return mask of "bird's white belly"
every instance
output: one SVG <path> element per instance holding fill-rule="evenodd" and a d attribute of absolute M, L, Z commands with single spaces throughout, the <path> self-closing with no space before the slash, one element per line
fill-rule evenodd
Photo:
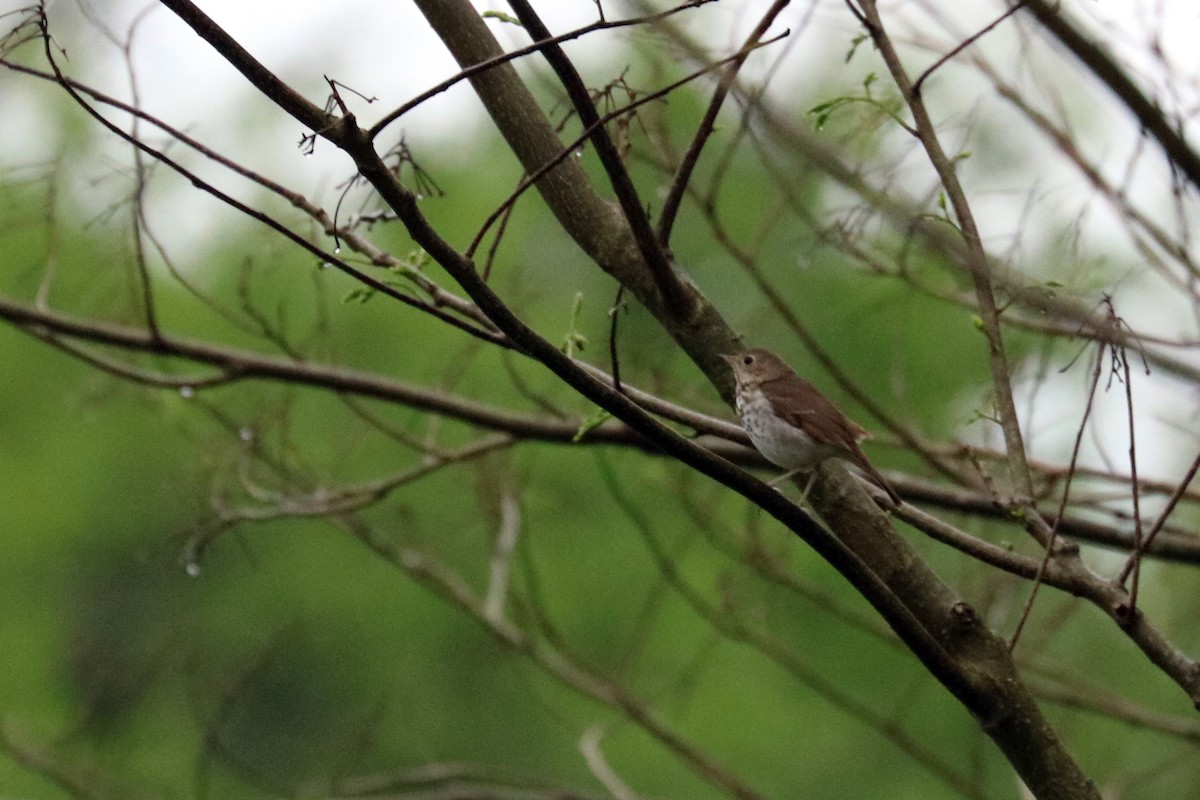
<path fill-rule="evenodd" d="M 746 402 L 739 397 L 738 410 L 743 426 L 756 449 L 769 461 L 778 466 L 791 469 L 815 466 L 825 459 L 838 453 L 837 449 L 825 444 L 818 444 L 801 429 L 782 420 L 773 413 L 769 403 L 760 392 L 753 392 Z"/>

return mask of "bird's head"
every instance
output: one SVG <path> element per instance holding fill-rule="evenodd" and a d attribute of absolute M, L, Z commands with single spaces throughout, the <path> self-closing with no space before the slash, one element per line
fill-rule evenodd
<path fill-rule="evenodd" d="M 776 355 L 764 349 L 757 348 L 730 355 L 721 356 L 731 367 L 738 383 L 743 386 L 754 385 L 793 374 L 791 369 Z"/>

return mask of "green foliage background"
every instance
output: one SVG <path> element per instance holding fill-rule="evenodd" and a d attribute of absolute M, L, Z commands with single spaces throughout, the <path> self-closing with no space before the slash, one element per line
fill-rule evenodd
<path fill-rule="evenodd" d="M 419 456 L 373 428 L 330 393 L 252 381 L 195 393 L 131 386 L 6 326 L 0 328 L 0 535 L 0 724 L 9 747 L 0 757 L 0 791 L 10 797 L 317 797 L 350 793 L 340 781 L 439 763 L 489 764 L 486 771 L 604 794 L 577 750 L 583 732 L 600 724 L 608 763 L 643 796 L 720 797 L 623 716 L 575 694 L 343 530 L 319 518 L 243 524 L 205 551 L 197 576 L 186 572 L 187 540 L 210 519 L 209 494 L 253 448 L 286 459 L 306 487 L 333 487 L 410 467 Z M 735 497 L 664 459 L 588 446 L 525 444 L 403 487 L 365 515 L 387 549 L 424 552 L 455 569 L 482 594 L 503 491 L 519 493 L 523 520 L 510 614 L 523 624 L 542 614 L 573 659 L 621 682 L 678 730 L 769 797 L 959 797 L 886 738 L 822 696 L 829 685 L 977 781 L 983 797 L 1014 797 L 1014 778 L 971 720 L 905 653 L 797 593 L 757 580 L 740 557 L 752 548 L 849 613 L 870 618 L 869 610 L 814 556 Z M 213 217 L 209 247 L 185 259 L 211 293 L 232 303 L 243 268 L 256 306 L 287 319 L 286 327 L 312 356 L 421 383 L 441 384 L 490 403 L 533 411 L 508 371 L 573 416 L 592 411 L 536 366 L 493 352 L 384 299 L 342 303 L 354 284 L 199 197 Z M 865 391 L 933 435 L 961 428 L 987 403 L 982 348 L 968 313 L 862 273 L 804 230 L 782 226 L 763 243 L 761 262 L 771 265 L 790 305 Z M 586 359 L 605 366 L 608 311 L 615 290 L 549 222 L 538 200 L 528 197 L 513 216 L 493 281 L 539 330 L 552 338 L 566 335 L 577 291 Z M 127 298 L 132 268 L 123 214 L 59 208 L 53 232 L 60 258 L 51 305 L 116 320 L 138 320 Z M 447 193 L 424 201 L 434 223 L 460 246 L 519 177 L 511 159 L 492 141 L 466 159 L 434 147 L 437 131 L 414 132 L 418 157 Z M 769 343 L 810 375 L 814 365 L 690 209 L 676 235 L 676 251 L 701 286 L 754 343 Z M 1100 682 L 1147 672 L 1127 642 L 1112 650 L 1104 621 L 1050 596 L 1038 607 L 1034 651 Z M 714 413 L 724 413 L 711 389 L 641 309 L 622 314 L 620 344 L 625 380 Z M 0 195 L 15 200 L 0 212 L 0 287 L 7 296 L 32 297 L 50 244 L 37 186 L 0 177 Z M 1091 774 L 1119 776 L 1182 746 L 1145 734 L 1128 741 L 1117 725 L 1057 708 L 1052 715 Z M 1023 597 L 1016 586 L 912 535 L 918 548 L 1002 629 Z M 243 347 L 265 346 L 233 330 L 156 268 L 156 295 L 165 330 Z M 806 670 L 805 680 L 715 630 L 691 609 L 654 561 L 659 547 L 693 591 L 731 619 L 765 635 Z M 721 199 L 723 220 L 744 235 L 764 213 L 764 169 L 748 156 L 737 161 Z M 1126 796 L 1184 797 L 1199 790 L 1193 771 L 1163 770 Z M 374 413 L 419 438 L 431 423 L 424 414 L 367 403 Z M 680 95 L 665 113 L 682 131 L 695 121 L 698 104 Z M 374 236 L 399 254 L 412 250 L 401 230 L 384 226 Z M 1148 701 L 1175 702 L 1170 686 L 1134 680 Z M 470 428 L 446 422 L 437 434 L 441 446 L 468 440 Z M 666 179 L 643 163 L 637 177 L 649 193 Z M 21 761 L 51 758 L 57 780 Z M 824 188 L 813 179 L 802 191 L 816 209 Z M 876 463 L 913 465 L 877 446 Z M 77 127 L 80 112 L 63 107 L 58 125 Z M 191 369 L 150 360 L 158 370 Z"/>

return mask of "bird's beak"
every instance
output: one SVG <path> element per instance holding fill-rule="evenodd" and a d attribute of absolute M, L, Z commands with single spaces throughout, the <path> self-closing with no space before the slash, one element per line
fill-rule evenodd
<path fill-rule="evenodd" d="M 737 356 L 732 354 L 722 354 L 718 356 L 732 367 L 737 363 Z"/>

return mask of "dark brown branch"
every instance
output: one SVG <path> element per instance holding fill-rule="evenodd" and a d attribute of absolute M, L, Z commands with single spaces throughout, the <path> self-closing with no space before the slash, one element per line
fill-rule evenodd
<path fill-rule="evenodd" d="M 103 116 L 84 99 L 82 95 L 60 70 L 54 57 L 47 30 L 44 51 L 52 67 L 56 80 L 77 104 L 104 127 L 145 154 L 149 155 L 189 180 L 192 185 L 245 215 L 265 225 L 310 253 L 379 293 L 430 314 L 451 325 L 477 338 L 494 343 L 503 343 L 503 337 L 491 331 L 481 329 L 436 307 L 400 292 L 385 282 L 375 278 L 350 265 L 342 259 L 310 242 L 270 216 L 234 198 L 203 179 L 166 154 L 133 137 Z"/>
<path fill-rule="evenodd" d="M 644 439 L 617 421 L 610 421 L 580 434 L 582 420 L 560 420 L 518 413 L 418 385 L 352 369 L 266 355 L 163 333 L 157 336 L 142 329 L 40 309 L 0 298 L 0 317 L 35 336 L 124 379 L 171 389 L 186 387 L 196 390 L 251 379 L 279 381 L 395 403 L 529 439 L 560 443 L 587 442 L 619 444 L 659 452 Z M 650 409 L 710 437 L 704 442 L 739 463 L 762 465 L 761 460 L 745 447 L 745 436 L 737 426 L 697 414 L 627 386 L 624 391 Z M 181 375 L 143 370 L 128 364 L 114 362 L 63 343 L 66 338 L 209 365 L 219 370 L 216 375 Z M 597 381 L 606 379 L 602 372 L 594 370 Z"/>
<path fill-rule="evenodd" d="M 536 170 L 524 176 L 510 195 L 489 214 L 465 251 L 467 257 L 472 258 L 492 225 L 505 217 L 524 193 L 531 187 L 537 185 L 542 178 L 568 160 L 597 130 L 602 129 L 609 122 L 627 114 L 635 109 L 659 99 L 727 63 L 745 57 L 745 51 L 735 55 L 704 66 L 688 74 L 601 116 L 593 124 L 588 126 L 572 141 Z M 757 42 L 752 49 L 768 45 L 779 39 L 774 38 L 765 42 Z"/>
<path fill-rule="evenodd" d="M 280 79 L 247 51 L 235 40 L 227 35 L 210 17 L 188 0 L 159 0 L 162 4 L 173 12 L 230 64 L 235 65 L 238 70 L 251 84 L 276 105 L 309 129 L 322 136 L 339 124 L 338 118 L 310 102 Z"/>
<path fill-rule="evenodd" d="M 1023 6 L 1042 26 L 1086 66 L 1089 71 L 1105 84 L 1138 121 L 1139 125 L 1160 145 L 1166 158 L 1185 175 L 1192 186 L 1200 191 L 1200 154 L 1190 146 L 1181 131 L 1182 122 L 1170 120 L 1164 110 L 1141 90 L 1130 77 L 1127 70 L 1099 45 L 1082 32 L 1079 27 L 1064 15 L 1062 4 L 1053 0 L 1024 0 Z"/>
<path fill-rule="evenodd" d="M 630 19 L 611 21 L 601 20 L 566 33 L 551 37 L 477 63 L 463 69 L 459 73 L 418 95 L 386 115 L 367 131 L 373 140 L 389 125 L 416 107 L 451 88 L 460 82 L 486 71 L 539 51 L 548 46 L 568 42 L 598 31 L 653 24 L 677 13 L 704 5 L 716 0 L 689 0 L 665 11 Z"/>
<path fill-rule="evenodd" d="M 402 262 L 351 229 L 337 226 L 327 212 L 304 196 L 220 154 L 187 134 L 156 117 L 75 80 L 66 77 L 66 82 L 78 92 L 100 103 L 120 110 L 153 125 L 171 137 L 223 167 L 277 195 L 306 214 L 319 224 L 324 232 L 348 245 L 351 249 L 367 258 L 372 265 L 388 268 L 401 266 Z M 477 308 L 468 301 L 443 289 L 427 277 L 415 272 L 408 272 L 407 277 L 429 296 L 431 305 L 423 307 L 437 317 L 442 307 L 450 308 L 458 314 L 486 327 L 491 325 Z M 52 74 L 0 58 L 0 65 L 19 73 L 58 83 L 62 80 Z M 327 251 L 322 251 L 322 260 L 334 263 Z"/>
<path fill-rule="evenodd" d="M 675 220 L 704 146 L 714 130 L 717 117 L 729 92 L 750 52 L 757 44 L 778 15 L 789 4 L 791 0 L 775 0 L 746 39 L 738 57 L 724 71 L 690 145 L 685 153 L 670 187 L 659 219 L 657 236 L 661 247 L 668 249 Z"/>
<path fill-rule="evenodd" d="M 530 35 L 546 42 L 540 49 L 565 89 L 583 126 L 590 131 L 590 140 L 602 164 L 645 263 L 663 299 L 664 310 L 671 316 L 687 320 L 692 314 L 695 300 L 676 274 L 667 253 L 659 244 L 632 179 L 614 143 L 600 120 L 600 115 L 581 76 L 529 3 L 524 0 L 509 0 L 509 4 Z"/>

